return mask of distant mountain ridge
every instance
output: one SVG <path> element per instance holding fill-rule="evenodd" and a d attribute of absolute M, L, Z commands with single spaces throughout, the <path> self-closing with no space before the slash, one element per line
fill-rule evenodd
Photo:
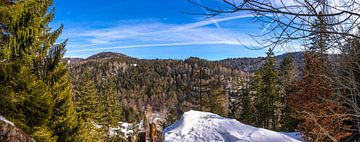
<path fill-rule="evenodd" d="M 213 62 L 222 64 L 226 66 L 246 72 L 253 73 L 257 70 L 260 69 L 265 62 L 265 57 L 242 57 L 238 58 L 231 58 L 215 61 L 210 61 L 208 62 Z M 143 60 L 165 60 L 163 61 L 170 60 L 174 60 L 172 59 L 139 59 L 131 57 L 121 53 L 111 52 L 100 52 L 102 53 L 95 54 L 85 59 L 83 58 L 64 58 L 63 60 L 69 63 L 77 63 L 88 60 L 99 60 L 104 59 L 119 58 L 142 61 Z M 296 67 L 297 71 L 301 72 L 301 70 L 304 66 L 304 52 L 293 52 L 291 53 L 287 53 L 280 55 L 275 56 L 277 65 L 280 65 L 284 58 L 291 55 L 293 57 Z M 184 60 L 208 60 L 195 57 L 190 57 L 188 58 Z"/>
<path fill-rule="evenodd" d="M 255 71 L 259 69 L 264 65 L 265 61 L 265 57 L 250 58 L 246 57 L 244 58 L 230 58 L 218 61 L 218 62 L 226 65 L 240 70 L 246 72 L 254 73 Z M 279 66 L 282 61 L 288 56 L 292 56 L 297 70 L 297 72 L 301 72 L 301 70 L 304 66 L 304 52 L 293 52 L 291 53 L 287 53 L 280 55 L 275 56 L 277 66 Z"/>

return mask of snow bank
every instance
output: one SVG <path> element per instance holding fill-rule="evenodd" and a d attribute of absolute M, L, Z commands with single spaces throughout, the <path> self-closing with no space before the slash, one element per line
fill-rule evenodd
<path fill-rule="evenodd" d="M 13 126 L 15 126 L 13 123 L 2 116 L 0 114 L 0 121 L 2 121 L 9 124 Z"/>
<path fill-rule="evenodd" d="M 209 141 L 213 142 L 217 141 L 234 142 L 301 142 L 282 133 L 272 131 L 243 124 L 239 122 L 234 119 L 225 118 L 215 114 L 205 112 L 193 111 L 189 111 L 184 113 L 180 120 L 179 120 L 172 125 L 164 129 L 163 133 L 163 137 L 165 142 L 202 142 Z"/>

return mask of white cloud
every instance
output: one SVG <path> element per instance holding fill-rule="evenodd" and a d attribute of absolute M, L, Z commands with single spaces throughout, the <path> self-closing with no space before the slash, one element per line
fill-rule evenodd
<path fill-rule="evenodd" d="M 99 51 L 103 50 L 120 49 L 132 48 L 149 47 L 155 47 L 172 46 L 178 46 L 195 45 L 210 45 L 214 44 L 229 45 L 242 45 L 238 42 L 222 41 L 216 41 L 212 42 L 188 42 L 172 43 L 154 44 L 149 44 L 131 45 L 118 46 L 102 48 L 85 49 L 73 50 L 68 52 L 70 53 L 74 53 L 88 51 Z"/>
<path fill-rule="evenodd" d="M 233 45 L 239 45 L 238 39 L 241 39 L 241 44 L 245 44 L 250 45 L 256 43 L 251 41 L 252 39 L 245 33 L 241 33 L 228 29 L 219 29 L 215 27 L 211 27 L 207 26 L 217 23 L 244 18 L 251 17 L 251 15 L 239 15 L 241 16 L 236 16 L 214 19 L 209 19 L 202 21 L 183 25 L 162 23 L 158 22 L 130 24 L 126 24 L 100 29 L 72 28 L 65 30 L 64 35 L 69 37 L 70 41 L 68 45 L 68 53 L 111 49 L 128 48 L 159 46 L 172 46 L 195 45 L 222 44 Z M 103 48 L 108 47 L 110 48 Z"/>

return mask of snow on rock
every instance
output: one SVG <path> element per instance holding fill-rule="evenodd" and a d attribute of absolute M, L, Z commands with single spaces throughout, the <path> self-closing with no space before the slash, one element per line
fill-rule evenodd
<path fill-rule="evenodd" d="M 0 142 L 35 142 L 35 140 L 30 137 L 30 136 L 20 129 L 16 127 L 15 126 L 13 123 L 6 119 L 2 116 L 0 114 Z"/>
<path fill-rule="evenodd" d="M 13 123 L 2 116 L 0 114 L 0 121 L 2 121 L 9 124 L 13 126 L 15 126 Z"/>
<path fill-rule="evenodd" d="M 184 113 L 180 119 L 172 125 L 164 129 L 163 134 L 163 140 L 166 142 L 205 142 L 211 141 L 212 142 L 218 141 L 227 142 L 300 142 L 300 141 L 281 133 L 265 129 L 255 127 L 243 124 L 234 119 L 225 118 L 215 114 L 211 113 L 196 111 L 189 111 Z"/>

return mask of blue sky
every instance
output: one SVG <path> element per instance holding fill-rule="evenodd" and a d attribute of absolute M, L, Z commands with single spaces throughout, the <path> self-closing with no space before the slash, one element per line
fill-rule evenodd
<path fill-rule="evenodd" d="M 164 59 L 170 58 L 175 59 L 183 59 L 191 56 L 214 60 L 239 57 L 256 57 L 265 55 L 266 49 L 258 50 L 249 49 L 243 46 L 254 48 L 260 46 L 248 35 L 259 33 L 263 31 L 258 24 L 254 22 L 250 14 L 246 13 L 241 13 L 222 15 L 210 18 L 203 16 L 199 16 L 181 13 L 183 12 L 204 13 L 203 9 L 190 3 L 186 0 L 106 0 L 90 0 L 86 1 L 82 0 L 55 0 L 56 14 L 55 18 L 51 25 L 55 28 L 62 24 L 66 26 L 59 40 L 69 39 L 67 50 L 66 57 L 80 57 L 85 58 L 96 53 L 108 51 L 117 52 L 138 58 L 149 59 L 159 58 Z M 215 4 L 218 0 L 199 0 L 197 1 L 211 6 Z M 275 52 L 279 54 L 284 51 L 280 49 Z"/>

